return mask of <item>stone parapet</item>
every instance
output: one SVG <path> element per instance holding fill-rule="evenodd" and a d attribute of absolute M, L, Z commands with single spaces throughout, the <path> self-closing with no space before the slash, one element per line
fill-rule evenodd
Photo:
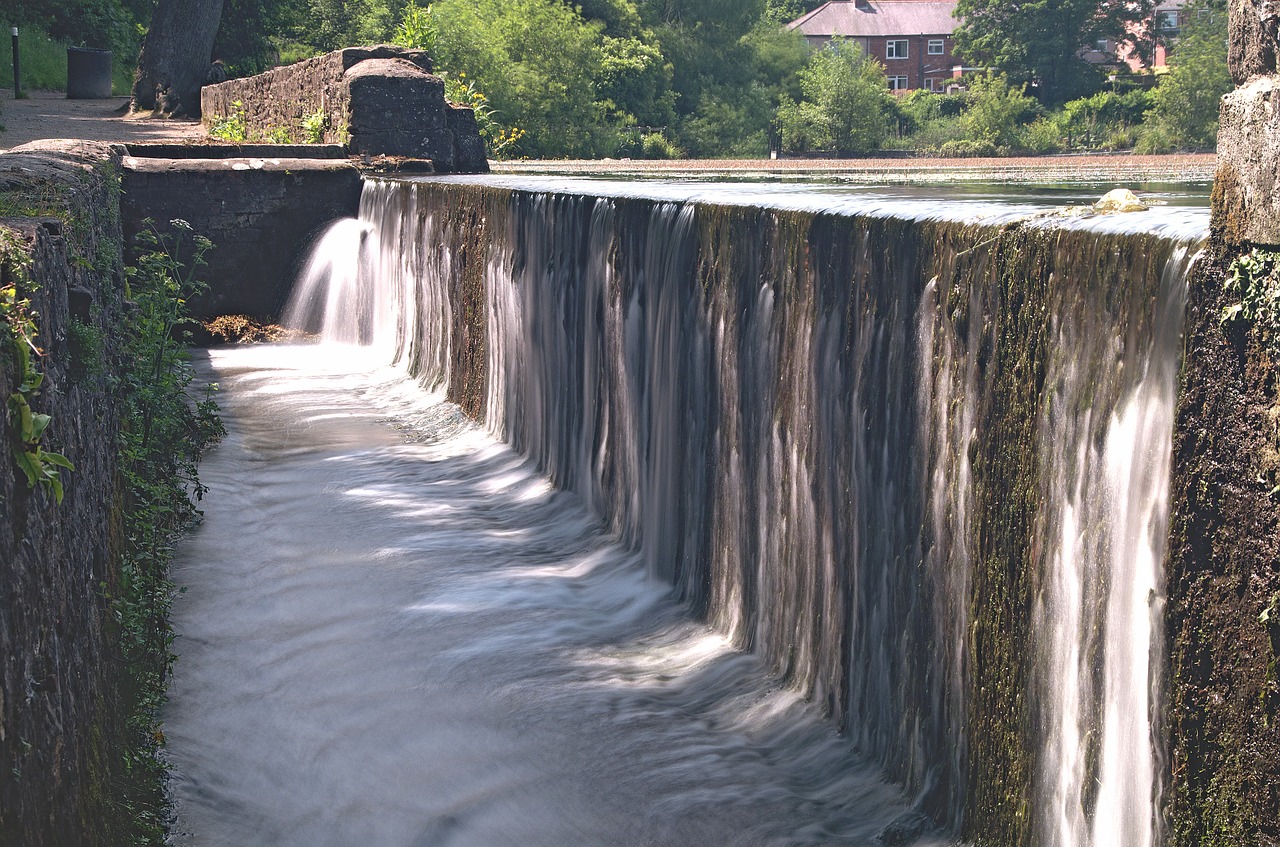
<path fill-rule="evenodd" d="M 487 157 L 472 109 L 446 102 L 443 81 L 431 72 L 433 65 L 425 52 L 387 45 L 348 48 L 254 76 L 205 87 L 202 92 L 202 112 L 207 128 L 233 115 L 243 120 L 248 141 L 278 140 L 283 134 L 293 141 L 306 141 L 309 126 L 323 143 L 344 145 L 351 154 L 366 156 L 384 155 L 431 159 L 437 172 L 488 172 Z"/>

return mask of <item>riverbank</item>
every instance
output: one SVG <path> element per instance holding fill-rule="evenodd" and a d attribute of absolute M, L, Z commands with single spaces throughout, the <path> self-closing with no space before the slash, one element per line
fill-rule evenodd
<path fill-rule="evenodd" d="M 769 160 L 716 159 L 700 160 L 530 160 L 491 162 L 492 172 L 510 174 L 549 174 L 630 177 L 703 178 L 726 175 L 739 178 L 806 179 L 820 178 L 848 182 L 887 184 L 914 184 L 960 182 L 1102 183 L 1133 184 L 1144 183 L 1211 183 L 1217 166 L 1216 153 L 1147 156 L 1115 154 L 1101 155 L 1064 155 L 979 159 L 887 158 L 831 159 L 802 158 Z"/>

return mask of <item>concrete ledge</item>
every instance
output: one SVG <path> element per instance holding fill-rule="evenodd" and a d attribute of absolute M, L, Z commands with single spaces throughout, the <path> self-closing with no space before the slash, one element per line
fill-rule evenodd
<path fill-rule="evenodd" d="M 346 159 L 348 154 L 342 146 L 334 144 L 238 144 L 228 142 L 222 143 L 182 144 L 162 143 L 129 143 L 124 146 L 124 154 L 139 158 L 188 159 L 211 159 L 245 157 L 266 157 L 304 159 Z"/>

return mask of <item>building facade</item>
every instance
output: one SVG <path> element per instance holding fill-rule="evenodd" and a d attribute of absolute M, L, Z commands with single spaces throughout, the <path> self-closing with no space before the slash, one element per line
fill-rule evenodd
<path fill-rule="evenodd" d="M 920 89 L 943 91 L 956 75 L 957 61 L 953 56 L 956 0 L 831 0 L 787 25 L 789 29 L 801 31 L 811 46 L 818 47 L 837 37 L 859 44 L 865 52 L 883 64 L 891 91 L 904 91 Z"/>

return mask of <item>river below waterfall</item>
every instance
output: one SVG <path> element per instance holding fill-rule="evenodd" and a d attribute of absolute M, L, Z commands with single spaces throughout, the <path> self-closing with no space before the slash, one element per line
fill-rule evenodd
<path fill-rule="evenodd" d="M 666 585 L 646 576 L 637 556 L 612 542 L 576 495 L 555 490 L 526 461 L 395 370 L 378 368 L 357 348 L 262 346 L 201 352 L 200 379 L 217 382 L 228 436 L 202 464 L 205 521 L 179 551 L 173 579 L 186 589 L 173 606 L 179 660 L 164 718 L 179 816 L 177 843 L 202 847 L 504 845 L 676 845 L 866 844 L 907 809 L 905 801 L 811 706 L 777 685 L 758 660 L 691 618 Z"/>

